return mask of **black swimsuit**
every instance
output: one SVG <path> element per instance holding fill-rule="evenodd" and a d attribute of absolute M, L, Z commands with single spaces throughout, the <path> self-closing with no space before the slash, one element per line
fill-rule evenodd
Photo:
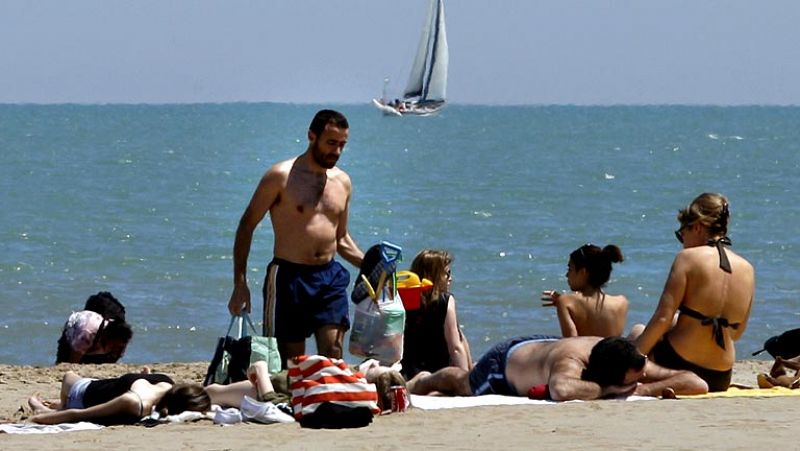
<path fill-rule="evenodd" d="M 717 248 L 719 256 L 720 262 L 719 267 L 724 271 L 728 273 L 732 273 L 732 269 L 724 247 L 725 245 L 729 246 L 733 245 L 731 241 L 727 236 L 723 236 L 723 237 L 716 240 L 708 240 L 707 245 Z"/>
<path fill-rule="evenodd" d="M 84 407 L 87 408 L 107 402 L 125 393 L 130 390 L 133 383 L 140 379 L 144 379 L 153 384 L 164 382 L 174 385 L 174 381 L 169 377 L 163 374 L 154 373 L 150 374 L 130 373 L 116 378 L 95 380 L 90 383 L 86 388 L 83 398 Z M 140 416 L 124 415 L 117 415 L 96 420 L 96 422 L 103 424 L 127 424 L 134 423 L 141 419 L 144 412 L 141 412 L 141 398 L 140 401 Z"/>
<path fill-rule="evenodd" d="M 701 321 L 701 325 L 711 325 L 712 329 L 712 335 L 717 345 L 724 350 L 725 348 L 725 344 L 723 332 L 723 328 L 729 327 L 737 330 L 741 323 L 731 323 L 725 318 L 720 316 L 714 317 L 709 317 L 682 304 L 679 308 L 681 315 L 685 314 L 687 316 Z"/>
<path fill-rule="evenodd" d="M 668 368 L 677 369 L 683 369 L 691 371 L 707 382 L 710 391 L 726 391 L 731 381 L 732 370 L 723 371 L 707 369 L 686 360 L 675 351 L 666 336 L 652 349 L 651 356 L 655 362 Z M 681 305 L 678 310 L 683 315 L 699 320 L 702 325 L 710 325 L 712 329 L 712 336 L 716 344 L 724 350 L 725 344 L 723 329 L 727 327 L 737 329 L 741 323 L 730 323 L 728 319 L 720 316 L 710 317 L 687 306 Z M 720 261 L 719 268 L 728 273 L 732 273 L 732 269 L 724 246 L 730 246 L 732 241 L 727 237 L 723 237 L 717 240 L 709 240 L 706 244 L 717 248 Z"/>

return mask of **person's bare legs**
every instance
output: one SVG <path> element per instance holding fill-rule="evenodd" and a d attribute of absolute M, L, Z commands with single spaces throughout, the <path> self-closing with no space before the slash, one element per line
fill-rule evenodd
<path fill-rule="evenodd" d="M 469 343 L 465 335 L 460 330 L 460 337 L 464 352 L 467 358 L 467 363 L 469 371 L 473 368 L 474 364 Z"/>
<path fill-rule="evenodd" d="M 294 357 L 300 356 L 305 354 L 305 341 L 292 342 L 284 341 L 278 339 L 278 345 L 279 353 L 281 357 L 282 365 L 282 369 L 288 368 L 287 363 L 288 360 Z"/>
<path fill-rule="evenodd" d="M 470 396 L 473 394 L 469 383 L 469 372 L 457 367 L 447 367 L 433 373 L 421 372 L 409 380 L 406 385 L 408 392 L 414 394 L 425 395 L 436 391 L 453 396 Z"/>
<path fill-rule="evenodd" d="M 67 406 L 67 401 L 69 393 L 73 385 L 79 381 L 82 377 L 76 373 L 72 371 L 67 371 L 64 376 L 62 380 L 60 395 L 61 406 Z"/>
<path fill-rule="evenodd" d="M 271 382 L 268 365 L 266 361 L 257 361 L 250 366 L 247 371 L 248 380 L 255 389 L 257 393 L 257 398 L 260 402 L 264 394 L 273 392 L 274 388 Z"/>
<path fill-rule="evenodd" d="M 344 326 L 334 325 L 326 325 L 319 328 L 315 333 L 318 354 L 331 358 L 341 359 L 343 355 L 343 343 L 345 331 Z"/>

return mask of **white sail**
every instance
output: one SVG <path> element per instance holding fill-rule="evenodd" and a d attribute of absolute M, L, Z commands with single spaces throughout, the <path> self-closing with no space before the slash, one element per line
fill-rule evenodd
<path fill-rule="evenodd" d="M 417 51 L 402 101 L 388 102 L 385 95 L 380 99 L 373 99 L 373 104 L 385 114 L 398 116 L 413 115 L 426 116 L 435 114 L 445 105 L 449 58 L 449 53 L 445 27 L 444 5 L 442 0 L 430 0 L 426 18 L 421 35 Z"/>
<path fill-rule="evenodd" d="M 444 5 L 442 0 L 438 0 L 438 9 L 434 19 L 436 22 L 435 30 L 431 36 L 432 42 L 431 46 L 432 50 L 432 55 L 429 67 L 429 75 L 423 91 L 422 100 L 431 101 L 444 101 L 446 97 L 447 79 L 449 59 L 449 51 L 446 36 L 444 10 Z"/>
<path fill-rule="evenodd" d="M 427 70 L 427 63 L 430 44 L 430 38 L 436 16 L 436 6 L 437 0 L 431 0 L 426 18 L 423 27 L 422 32 L 415 59 L 413 63 L 406 88 L 404 94 L 404 98 L 420 97 L 423 92 L 423 83 Z"/>

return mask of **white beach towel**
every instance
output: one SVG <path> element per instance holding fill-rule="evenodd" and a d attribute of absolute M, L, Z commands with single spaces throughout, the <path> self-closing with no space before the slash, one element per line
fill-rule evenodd
<path fill-rule="evenodd" d="M 80 422 L 78 423 L 65 423 L 54 425 L 26 424 L 16 423 L 4 424 L 0 424 L 0 432 L 12 434 L 39 434 L 52 433 L 69 432 L 87 430 L 95 430 L 102 429 L 104 426 L 88 422 Z"/>
<path fill-rule="evenodd" d="M 425 410 L 433 410 L 455 408 L 462 408 L 482 406 L 509 405 L 556 405 L 560 402 L 545 400 L 534 400 L 523 397 L 490 394 L 490 395 L 456 397 L 438 396 L 432 396 L 410 395 L 412 407 L 419 408 Z M 653 400 L 658 399 L 653 397 L 633 396 L 618 399 L 628 401 Z M 581 401 L 567 401 L 570 402 L 583 402 Z"/>

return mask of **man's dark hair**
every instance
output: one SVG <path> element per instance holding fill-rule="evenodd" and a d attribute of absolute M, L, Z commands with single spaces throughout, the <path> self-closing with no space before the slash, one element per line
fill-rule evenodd
<path fill-rule="evenodd" d="M 106 319 L 125 320 L 125 309 L 121 302 L 109 292 L 105 291 L 101 291 L 96 294 L 89 297 L 86 302 L 84 309 L 98 313 Z"/>
<path fill-rule="evenodd" d="M 312 121 L 308 129 L 318 137 L 319 137 L 325 129 L 326 125 L 331 124 L 339 128 L 345 129 L 349 129 L 349 125 L 347 120 L 344 115 L 334 110 L 325 109 L 317 112 Z"/>
<path fill-rule="evenodd" d="M 620 337 L 607 337 L 598 342 L 592 349 L 587 366 L 581 374 L 581 379 L 597 383 L 603 387 L 614 385 L 623 385 L 627 371 L 632 369 L 638 371 L 642 369 L 646 362 L 646 357 L 640 353 L 630 340 Z"/>
<path fill-rule="evenodd" d="M 133 333 L 132 329 L 129 324 L 123 321 L 113 320 L 108 322 L 101 332 L 104 340 L 109 341 L 129 342 L 132 337 Z"/>

